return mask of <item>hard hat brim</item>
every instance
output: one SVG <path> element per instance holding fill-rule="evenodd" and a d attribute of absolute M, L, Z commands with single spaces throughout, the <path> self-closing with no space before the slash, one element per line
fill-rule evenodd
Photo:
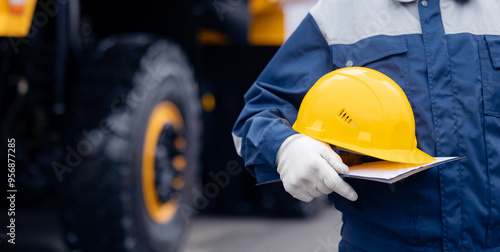
<path fill-rule="evenodd" d="M 352 145 L 331 140 L 325 140 L 324 142 L 349 150 L 384 160 L 403 163 L 418 164 L 425 164 L 433 162 L 437 159 L 416 148 L 410 151 L 406 150 L 385 150 L 369 148 L 365 148 L 354 145 Z M 321 139 L 318 140 L 322 141 Z"/>

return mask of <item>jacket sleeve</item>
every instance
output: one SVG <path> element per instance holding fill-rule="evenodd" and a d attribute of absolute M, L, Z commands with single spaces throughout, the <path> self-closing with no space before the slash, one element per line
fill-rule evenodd
<path fill-rule="evenodd" d="M 278 51 L 255 82 L 244 96 L 245 105 L 233 128 L 233 138 L 237 152 L 245 160 L 245 165 L 252 175 L 256 177 L 258 184 L 279 179 L 279 175 L 276 170 L 275 158 L 281 143 L 289 136 L 296 133 L 291 127 L 295 121 L 300 104 L 306 93 L 315 82 L 326 73 L 334 70 L 330 49 L 312 16 L 309 13 L 296 30 Z"/>

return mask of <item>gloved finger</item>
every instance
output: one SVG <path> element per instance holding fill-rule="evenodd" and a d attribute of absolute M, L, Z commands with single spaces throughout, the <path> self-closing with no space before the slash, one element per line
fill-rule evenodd
<path fill-rule="evenodd" d="M 291 193 L 289 192 L 293 197 L 300 200 L 305 202 L 309 202 L 313 200 L 314 198 L 304 191 L 299 193 L 294 192 L 296 193 Z"/>
<path fill-rule="evenodd" d="M 329 194 L 333 192 L 333 190 L 332 190 L 326 186 L 323 180 L 323 178 L 320 179 L 322 180 L 315 184 L 317 190 L 323 194 Z"/>
<path fill-rule="evenodd" d="M 323 181 L 323 177 L 327 176 L 331 176 L 330 175 L 327 171 L 326 173 L 320 171 L 317 175 L 316 180 L 316 181 L 314 184 L 315 189 L 323 194 L 329 194 L 333 192 L 334 191 L 327 187 Z M 332 170 L 328 163 L 324 162 L 325 170 L 329 171 L 333 171 Z"/>
<path fill-rule="evenodd" d="M 324 160 L 326 160 L 328 164 L 340 174 L 344 174 L 348 172 L 349 170 L 348 166 L 343 163 L 342 160 L 338 154 L 334 152 L 331 148 L 327 147 L 323 152 L 322 150 L 321 156 L 322 156 Z"/>
<path fill-rule="evenodd" d="M 338 174 L 333 171 L 331 171 L 331 173 L 323 178 L 323 181 L 326 187 L 328 188 L 347 199 L 352 201 L 356 201 L 358 197 L 357 193 L 356 193 L 352 187 L 338 176 Z"/>
<path fill-rule="evenodd" d="M 342 196 L 351 201 L 355 201 L 358 199 L 358 195 L 357 194 L 351 186 L 339 177 L 338 179 L 342 185 L 339 188 L 339 189 L 335 191 L 337 193 Z"/>
<path fill-rule="evenodd" d="M 309 202 L 314 198 L 306 192 L 304 188 L 299 188 L 301 187 L 294 186 L 289 183 L 286 183 L 284 179 L 283 181 L 284 181 L 283 185 L 286 192 L 287 192 L 295 198 L 305 202 Z"/>
<path fill-rule="evenodd" d="M 312 197 L 315 198 L 316 198 L 322 195 L 322 193 L 315 188 L 309 187 L 306 190 L 307 194 Z"/>

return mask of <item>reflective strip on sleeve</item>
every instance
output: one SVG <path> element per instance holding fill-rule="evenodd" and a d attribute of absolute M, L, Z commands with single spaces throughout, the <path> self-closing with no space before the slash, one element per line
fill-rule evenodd
<path fill-rule="evenodd" d="M 237 154 L 241 157 L 242 138 L 237 136 L 233 133 L 232 132 L 233 142 L 234 143 Z"/>

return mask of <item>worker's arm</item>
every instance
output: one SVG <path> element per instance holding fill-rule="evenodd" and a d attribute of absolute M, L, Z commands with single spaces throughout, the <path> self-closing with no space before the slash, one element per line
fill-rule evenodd
<path fill-rule="evenodd" d="M 249 90 L 244 96 L 245 105 L 233 129 L 233 137 L 237 151 L 243 158 L 248 169 L 257 179 L 259 183 L 275 180 L 280 178 L 276 168 L 276 157 L 278 149 L 285 139 L 296 133 L 291 127 L 295 120 L 300 103 L 308 90 L 320 77 L 335 69 L 329 47 L 311 15 L 308 15 L 297 29 L 276 54 Z"/>

